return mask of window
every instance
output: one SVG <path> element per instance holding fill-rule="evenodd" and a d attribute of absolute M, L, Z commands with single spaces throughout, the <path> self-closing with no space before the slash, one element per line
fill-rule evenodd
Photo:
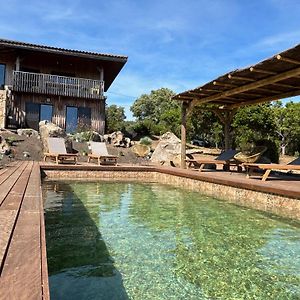
<path fill-rule="evenodd" d="M 78 126 L 83 130 L 90 130 L 91 124 L 91 108 L 81 107 L 79 107 L 78 110 Z"/>
<path fill-rule="evenodd" d="M 66 131 L 67 133 L 71 133 L 76 131 L 79 130 L 81 131 L 90 130 L 91 124 L 91 108 L 79 107 L 75 107 L 67 106 L 66 111 Z"/>
<path fill-rule="evenodd" d="M 52 122 L 53 106 L 48 104 L 43 104 L 27 102 L 25 106 L 26 118 L 26 126 L 33 129 L 38 130 L 39 128 L 39 122 L 45 120 Z"/>
<path fill-rule="evenodd" d="M 66 132 L 68 133 L 72 133 L 76 131 L 77 130 L 78 122 L 78 108 L 76 107 L 67 106 L 66 109 Z"/>
<path fill-rule="evenodd" d="M 26 126 L 30 128 L 37 130 L 39 129 L 39 123 L 40 105 L 37 103 L 26 103 L 25 107 L 26 117 Z"/>
<path fill-rule="evenodd" d="M 40 107 L 40 121 L 44 121 L 45 120 L 51 122 L 52 122 L 53 106 L 48 104 L 41 104 Z"/>
<path fill-rule="evenodd" d="M 5 81 L 5 64 L 0 64 L 0 89 L 4 89 Z"/>

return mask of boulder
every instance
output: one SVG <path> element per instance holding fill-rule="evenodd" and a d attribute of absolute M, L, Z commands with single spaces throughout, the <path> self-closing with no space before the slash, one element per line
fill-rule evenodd
<path fill-rule="evenodd" d="M 151 150 L 149 146 L 141 144 L 136 144 L 132 147 L 132 151 L 139 157 L 144 157 L 148 156 Z"/>
<path fill-rule="evenodd" d="M 91 141 L 98 142 L 104 142 L 104 137 L 97 132 L 93 131 L 92 134 Z"/>
<path fill-rule="evenodd" d="M 4 137 L 0 136 L 0 154 L 4 155 L 2 154 L 8 155 L 11 151 L 9 144 L 7 143 Z"/>
<path fill-rule="evenodd" d="M 181 164 L 180 163 L 181 145 L 181 141 L 177 136 L 170 132 L 168 132 L 161 136 L 158 144 L 153 153 L 151 157 L 151 161 L 155 163 L 164 164 L 170 165 L 172 161 L 176 166 Z"/>
<path fill-rule="evenodd" d="M 47 139 L 49 137 L 61 137 L 66 138 L 66 134 L 64 130 L 58 126 L 53 123 L 45 121 L 41 121 L 39 124 L 39 130 L 42 143 L 44 148 L 44 152 L 48 152 L 48 148 Z"/>
<path fill-rule="evenodd" d="M 120 131 L 116 131 L 118 132 L 114 132 L 110 134 L 111 142 L 112 144 L 116 146 L 120 146 L 122 143 L 124 136 L 124 134 Z"/>
<path fill-rule="evenodd" d="M 129 137 L 125 137 L 123 133 L 120 131 L 116 131 L 118 132 L 114 132 L 109 135 L 104 135 L 104 140 L 108 143 L 110 143 L 114 145 L 112 146 L 119 147 L 126 147 L 128 148 L 132 146 L 133 144 L 130 139 Z"/>
<path fill-rule="evenodd" d="M 30 128 L 26 128 L 24 129 L 19 129 L 17 130 L 17 134 L 21 136 L 33 137 L 37 137 L 38 139 L 39 135 L 38 131 L 35 130 Z"/>

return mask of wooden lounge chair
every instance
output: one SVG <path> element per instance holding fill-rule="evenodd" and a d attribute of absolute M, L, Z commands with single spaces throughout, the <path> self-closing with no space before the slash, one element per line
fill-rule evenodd
<path fill-rule="evenodd" d="M 117 156 L 109 155 L 107 149 L 106 144 L 103 142 L 90 142 L 92 154 L 88 154 L 88 162 L 90 162 L 92 158 L 93 159 L 97 159 L 98 161 L 98 165 L 116 165 L 117 163 Z"/>
<path fill-rule="evenodd" d="M 223 170 L 230 170 L 230 166 L 234 165 L 238 167 L 238 171 L 241 171 L 241 163 L 233 159 L 234 155 L 238 152 L 235 150 L 230 149 L 230 150 L 225 151 L 218 156 L 217 158 L 213 159 L 185 159 L 188 164 L 188 168 L 198 168 L 199 172 L 200 172 L 204 169 L 205 165 L 211 164 L 217 166 L 217 165 L 221 165 L 223 166 Z"/>
<path fill-rule="evenodd" d="M 44 153 L 44 160 L 45 162 L 48 156 L 50 159 L 54 159 L 57 165 L 59 162 L 70 161 L 75 163 L 76 165 L 78 157 L 78 154 L 68 153 L 67 153 L 65 145 L 65 141 L 64 138 L 50 137 L 47 139 L 48 147 L 48 151 L 50 152 Z"/>
<path fill-rule="evenodd" d="M 264 171 L 264 173 L 262 177 L 262 181 L 266 181 L 271 171 L 276 170 L 288 170 L 286 171 L 299 170 L 300 172 L 300 157 L 298 157 L 298 158 L 285 165 L 283 164 L 267 164 L 249 163 L 245 163 L 242 165 L 246 168 L 247 172 L 247 176 L 249 179 L 252 174 L 253 174 L 255 170 L 259 169 Z"/>

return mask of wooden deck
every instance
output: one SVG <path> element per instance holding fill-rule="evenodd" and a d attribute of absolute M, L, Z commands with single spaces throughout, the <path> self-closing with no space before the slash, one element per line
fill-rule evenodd
<path fill-rule="evenodd" d="M 40 179 L 40 168 L 38 162 L 16 162 L 0 170 L 0 299 L 49 299 L 47 262 L 46 257 L 45 237 L 43 207 Z"/>

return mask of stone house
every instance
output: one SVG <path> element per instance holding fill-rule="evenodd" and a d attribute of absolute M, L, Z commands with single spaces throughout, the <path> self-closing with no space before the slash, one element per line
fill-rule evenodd
<path fill-rule="evenodd" d="M 106 98 L 104 94 L 110 86 L 127 61 L 127 56 L 107 54 L 65 49 L 8 40 L 0 39 L 0 127 L 11 128 L 22 128 L 26 127 L 38 129 L 38 123 L 42 120 L 50 121 L 70 132 L 85 128 L 93 129 L 103 135 L 105 128 L 105 104 Z"/>

